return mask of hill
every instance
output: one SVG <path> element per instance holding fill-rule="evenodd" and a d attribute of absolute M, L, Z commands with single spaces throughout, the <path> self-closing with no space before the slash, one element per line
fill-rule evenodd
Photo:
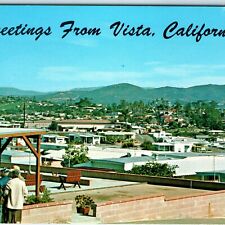
<path fill-rule="evenodd" d="M 177 101 L 188 102 L 200 100 L 213 100 L 219 102 L 225 102 L 225 85 L 213 85 L 211 84 L 207 85 L 195 86 L 187 88 L 168 87 L 154 88 L 144 88 L 133 85 L 126 83 L 112 85 L 90 90 L 84 90 L 74 89 L 70 91 L 54 93 L 50 95 L 45 95 L 44 97 L 49 100 L 57 101 L 58 100 L 62 101 L 70 98 L 76 100 L 86 97 L 92 99 L 93 102 L 106 104 L 113 103 L 117 103 L 121 100 L 125 100 L 130 102 L 137 101 L 141 100 L 145 102 L 151 101 L 157 98 L 163 98 L 172 102 Z"/>
<path fill-rule="evenodd" d="M 21 90 L 16 88 L 8 87 L 0 87 L 0 96 L 38 96 L 44 94 L 41 92 L 26 90 Z"/>
<path fill-rule="evenodd" d="M 109 85 L 109 86 L 94 88 L 77 88 L 67 91 L 54 92 L 50 93 L 45 93 L 30 91 L 25 91 L 14 88 L 0 88 L 0 95 L 4 96 L 8 95 L 21 96 L 35 96 L 40 99 L 44 100 L 59 101 L 65 101 L 71 99 L 77 101 L 81 98 L 90 98 L 93 102 L 106 104 L 113 103 L 117 103 L 124 100 L 131 102 L 141 100 L 145 102 L 149 102 L 157 98 L 163 98 L 172 102 L 177 101 L 188 102 L 200 100 L 213 100 L 224 103 L 225 101 L 225 85 L 215 85 L 211 84 L 207 85 L 195 86 L 187 88 L 168 87 L 152 88 L 144 88 L 140 87 L 127 83 L 120 83 L 122 84 Z"/>

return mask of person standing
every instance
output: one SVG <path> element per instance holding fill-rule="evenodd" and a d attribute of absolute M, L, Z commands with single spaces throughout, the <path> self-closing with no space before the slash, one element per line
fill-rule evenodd
<path fill-rule="evenodd" d="M 1 209 L 2 216 L 1 214 L 1 218 L 0 218 L 2 223 L 6 223 L 7 221 L 8 216 L 8 212 L 6 204 L 7 204 L 7 199 L 5 195 L 4 194 L 5 188 L 8 182 L 11 178 L 9 176 L 9 170 L 5 168 L 1 171 L 0 186 L 0 206 L 2 210 Z"/>
<path fill-rule="evenodd" d="M 19 178 L 20 176 L 20 171 L 16 169 L 11 172 L 12 179 L 7 183 L 5 190 L 5 194 L 7 197 L 7 206 L 6 204 L 8 211 L 8 218 L 7 223 L 21 223 L 22 213 L 23 206 L 25 198 L 28 194 L 28 191 L 24 181 L 23 181 Z"/>
<path fill-rule="evenodd" d="M 21 174 L 20 169 L 21 168 L 17 165 L 13 165 L 11 171 L 16 170 L 18 170 L 20 173 L 19 177 L 22 181 L 26 181 L 25 180 Z"/>
<path fill-rule="evenodd" d="M 6 185 L 10 179 L 10 178 L 9 174 L 10 170 L 6 168 L 2 169 L 1 171 L 0 186 L 0 188 L 5 188 Z"/>

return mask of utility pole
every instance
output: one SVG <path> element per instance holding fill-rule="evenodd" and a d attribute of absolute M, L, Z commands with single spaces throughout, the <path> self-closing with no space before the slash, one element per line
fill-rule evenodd
<path fill-rule="evenodd" d="M 23 128 L 25 128 L 26 118 L 26 107 L 24 106 L 26 106 L 24 101 L 23 110 Z"/>
<path fill-rule="evenodd" d="M 214 152 L 213 157 L 213 173 L 214 183 L 216 179 L 216 176 L 215 171 L 216 169 L 216 157 L 215 159 L 216 156 Z"/>

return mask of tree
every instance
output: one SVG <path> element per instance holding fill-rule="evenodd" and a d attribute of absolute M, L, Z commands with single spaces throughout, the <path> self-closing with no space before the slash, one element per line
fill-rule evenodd
<path fill-rule="evenodd" d="M 65 154 L 63 157 L 62 166 L 67 167 L 73 167 L 73 165 L 87 162 L 89 159 L 87 155 L 88 153 L 88 149 L 87 147 L 83 145 L 79 147 L 75 146 L 72 142 L 72 144 L 69 144 L 68 148 L 66 149 Z"/>
<path fill-rule="evenodd" d="M 85 107 L 93 105 L 92 104 L 91 100 L 89 98 L 85 97 L 86 98 L 81 98 L 79 102 L 75 104 L 78 105 L 80 107 Z"/>
<path fill-rule="evenodd" d="M 160 164 L 162 163 L 153 162 L 149 162 L 144 165 L 138 166 L 134 166 L 131 171 L 127 171 L 132 174 L 139 174 L 143 175 L 158 176 L 169 177 L 173 177 L 176 171 L 174 170 L 179 166 L 175 165 L 171 166 L 166 163 Z"/>
<path fill-rule="evenodd" d="M 52 122 L 49 126 L 48 128 L 50 129 L 48 130 L 57 131 L 58 127 L 58 123 L 55 121 L 52 121 Z"/>
<path fill-rule="evenodd" d="M 153 146 L 151 141 L 145 141 L 141 144 L 141 148 L 145 150 L 153 150 Z"/>

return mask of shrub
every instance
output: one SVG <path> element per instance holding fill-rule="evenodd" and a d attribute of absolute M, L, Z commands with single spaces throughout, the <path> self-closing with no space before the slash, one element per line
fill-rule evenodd
<path fill-rule="evenodd" d="M 94 201 L 90 196 L 86 195 L 77 195 L 75 198 L 76 206 L 78 207 L 82 207 L 82 208 L 86 207 L 90 207 L 94 204 L 96 203 Z"/>
<path fill-rule="evenodd" d="M 88 161 L 89 161 L 89 159 L 87 155 L 88 153 L 88 149 L 87 147 L 83 145 L 79 147 L 78 147 L 73 144 L 69 144 L 68 148 L 67 148 L 64 156 L 63 157 L 63 161 L 61 162 L 62 166 L 67 167 L 71 167 L 76 164 L 84 163 Z"/>
<path fill-rule="evenodd" d="M 133 140 L 129 139 L 127 140 L 125 140 L 122 145 L 122 149 L 123 148 L 135 147 L 134 146 Z"/>
<path fill-rule="evenodd" d="M 35 195 L 34 194 L 27 197 L 26 200 L 25 204 L 32 204 L 41 203 L 45 203 L 53 201 L 53 198 L 50 197 L 50 191 L 45 188 L 42 194 L 43 195 L 38 196 L 38 197 Z"/>
<path fill-rule="evenodd" d="M 135 166 L 131 169 L 133 170 L 128 171 L 128 173 L 135 174 L 147 175 L 154 176 L 172 177 L 175 173 L 176 172 L 175 169 L 179 167 L 176 165 L 171 165 L 173 166 L 166 164 L 168 163 L 161 163 L 153 162 L 149 162 L 144 165 L 139 166 Z"/>
<path fill-rule="evenodd" d="M 141 145 L 141 148 L 147 150 L 153 150 L 153 147 L 152 142 L 148 141 L 144 141 Z"/>

